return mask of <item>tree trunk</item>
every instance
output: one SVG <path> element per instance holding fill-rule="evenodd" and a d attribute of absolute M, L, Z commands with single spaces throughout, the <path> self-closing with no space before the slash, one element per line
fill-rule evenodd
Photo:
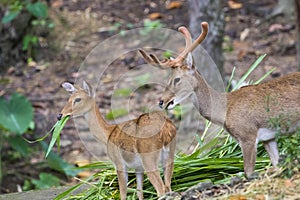
<path fill-rule="evenodd" d="M 207 37 L 202 44 L 203 48 L 206 50 L 209 55 L 213 60 L 217 66 L 222 76 L 223 74 L 223 68 L 224 58 L 222 48 L 223 38 L 225 26 L 224 13 L 222 4 L 222 0 L 189 0 L 190 26 L 191 33 L 194 39 L 201 33 L 201 25 L 200 27 L 201 22 L 205 21 L 209 23 L 209 33 Z"/>
<path fill-rule="evenodd" d="M 296 15 L 295 19 L 296 33 L 296 43 L 297 57 L 298 71 L 300 71 L 300 1 L 298 0 L 294 0 L 295 4 L 295 17 Z"/>

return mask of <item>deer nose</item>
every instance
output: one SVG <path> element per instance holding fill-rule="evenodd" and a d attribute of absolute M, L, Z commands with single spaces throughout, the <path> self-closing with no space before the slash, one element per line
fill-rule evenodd
<path fill-rule="evenodd" d="M 61 119 L 63 115 L 64 114 L 58 114 L 57 117 L 58 120 L 62 120 Z"/>
<path fill-rule="evenodd" d="M 164 103 L 164 102 L 165 101 L 161 100 L 159 102 L 159 107 L 162 108 Z"/>

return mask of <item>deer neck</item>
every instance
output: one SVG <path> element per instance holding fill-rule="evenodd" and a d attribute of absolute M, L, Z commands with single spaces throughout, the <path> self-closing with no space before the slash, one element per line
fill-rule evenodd
<path fill-rule="evenodd" d="M 197 71 L 195 75 L 196 80 L 194 84 L 194 90 L 195 94 L 193 97 L 193 103 L 198 110 L 201 115 L 212 122 L 219 125 L 224 125 L 226 113 L 226 93 L 221 93 L 217 91 L 208 85 L 207 83 Z"/>
<path fill-rule="evenodd" d="M 93 105 L 91 110 L 87 112 L 84 116 L 88 123 L 89 128 L 91 133 L 95 136 L 102 142 L 105 144 L 107 144 L 109 136 L 111 132 L 110 130 L 111 130 L 112 125 L 108 124 L 104 119 L 102 116 L 96 103 L 94 99 Z"/>

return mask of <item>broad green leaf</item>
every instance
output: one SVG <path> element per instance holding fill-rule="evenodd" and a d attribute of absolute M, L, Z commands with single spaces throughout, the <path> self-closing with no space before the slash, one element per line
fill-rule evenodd
<path fill-rule="evenodd" d="M 57 177 L 51 174 L 47 173 L 40 173 L 39 176 L 39 180 L 34 180 L 36 179 L 31 180 L 31 181 L 35 186 L 37 189 L 44 189 L 49 188 L 55 186 L 59 186 L 60 184 L 60 179 Z"/>
<path fill-rule="evenodd" d="M 48 9 L 47 5 L 41 2 L 37 2 L 32 4 L 27 4 L 26 8 L 30 13 L 36 17 L 41 18 L 46 18 L 48 15 Z"/>
<path fill-rule="evenodd" d="M 10 12 L 3 17 L 1 21 L 3 24 L 7 23 L 11 21 L 17 17 L 18 16 L 20 12 L 18 11 L 14 12 Z"/>
<path fill-rule="evenodd" d="M 16 93 L 11 96 L 10 101 L 6 101 L 3 97 L 0 97 L 0 125 L 9 131 L 15 133 L 19 134 L 17 135 L 22 135 L 28 128 L 33 119 L 33 108 L 30 102 L 23 96 L 20 94 Z"/>
<path fill-rule="evenodd" d="M 21 153 L 22 156 L 27 157 L 29 153 L 29 148 L 28 143 L 21 137 L 23 136 L 16 136 L 12 137 L 13 136 L 6 138 L 9 143 L 14 149 L 20 153 Z"/>

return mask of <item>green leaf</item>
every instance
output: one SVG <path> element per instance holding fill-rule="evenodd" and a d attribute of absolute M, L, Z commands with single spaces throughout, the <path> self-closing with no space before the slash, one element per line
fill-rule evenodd
<path fill-rule="evenodd" d="M 30 13 L 36 17 L 41 18 L 46 18 L 48 15 L 48 9 L 47 5 L 41 2 L 37 2 L 33 4 L 27 4 L 26 8 Z"/>
<path fill-rule="evenodd" d="M 11 96 L 11 97 L 9 101 L 5 101 L 4 97 L 0 97 L 0 125 L 5 128 L 9 131 L 21 135 L 27 130 L 30 124 L 33 119 L 33 108 L 30 102 L 23 96 L 17 93 L 16 93 Z"/>
<path fill-rule="evenodd" d="M 9 143 L 11 146 L 12 147 L 22 155 L 22 156 L 27 157 L 29 153 L 29 147 L 27 142 L 20 136 L 16 136 L 14 137 L 8 137 L 6 138 Z"/>
<path fill-rule="evenodd" d="M 3 24 L 7 23 L 11 21 L 17 17 L 18 16 L 20 12 L 18 11 L 14 12 L 10 12 L 3 17 L 1 21 Z"/>
<path fill-rule="evenodd" d="M 39 180 L 35 180 L 35 179 L 31 180 L 31 181 L 35 186 L 37 189 L 44 189 L 49 188 L 55 186 L 59 186 L 60 184 L 60 179 L 57 177 L 51 174 L 47 173 L 43 173 L 39 174 Z"/>
<path fill-rule="evenodd" d="M 261 55 L 251 66 L 247 71 L 241 78 L 233 89 L 233 91 L 239 88 L 240 86 L 245 80 L 249 75 L 249 73 L 250 75 L 255 68 L 256 70 L 256 68 L 260 63 L 266 56 L 268 54 L 263 54 L 265 55 Z"/>
<path fill-rule="evenodd" d="M 56 122 L 56 124 L 54 126 L 53 134 L 45 157 L 47 158 L 47 156 L 48 156 L 56 141 L 58 141 L 58 145 L 59 145 L 60 137 L 60 133 L 62 130 L 66 122 L 68 121 L 69 117 L 70 116 L 67 116 L 62 119 Z"/>

